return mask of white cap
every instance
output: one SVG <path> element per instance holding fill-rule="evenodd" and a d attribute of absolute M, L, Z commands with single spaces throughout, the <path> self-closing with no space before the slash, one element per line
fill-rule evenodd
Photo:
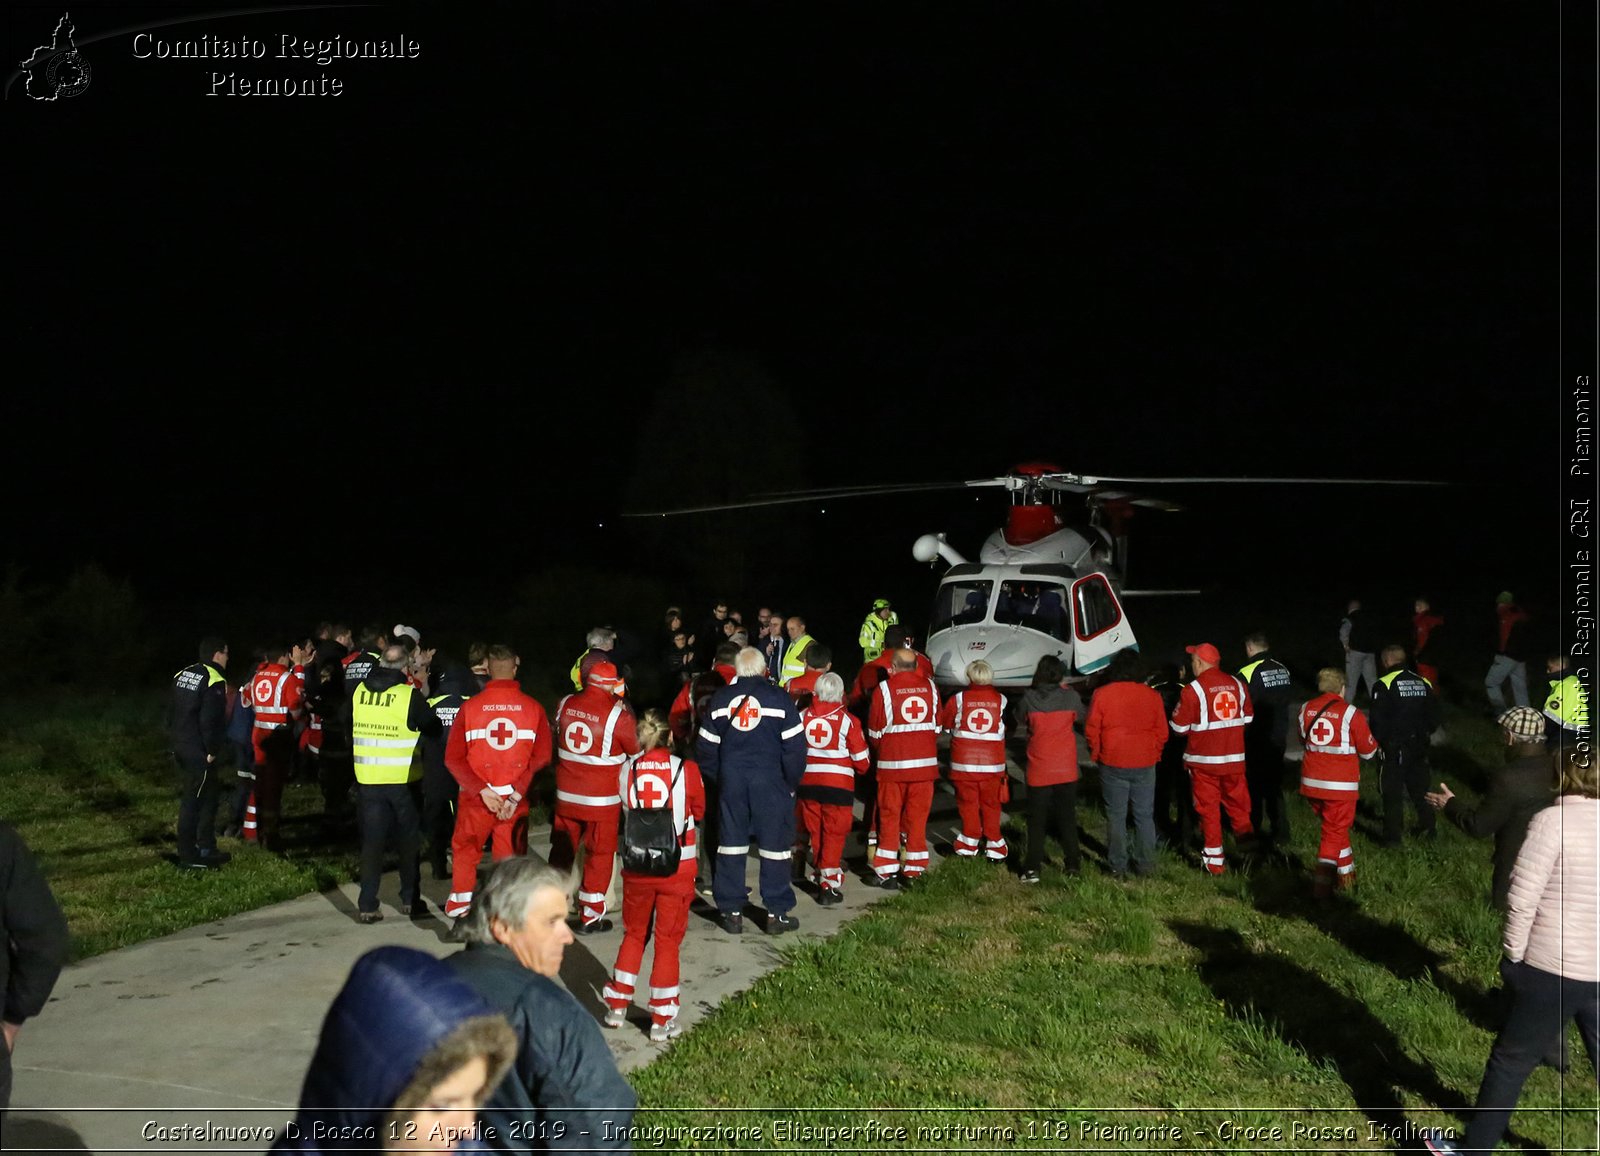
<path fill-rule="evenodd" d="M 409 636 L 415 643 L 420 644 L 420 632 L 414 627 L 400 624 L 394 626 L 392 633 L 396 639 L 402 635 Z"/>

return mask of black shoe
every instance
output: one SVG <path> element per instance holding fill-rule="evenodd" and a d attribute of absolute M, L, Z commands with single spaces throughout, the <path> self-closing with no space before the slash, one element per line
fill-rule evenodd
<path fill-rule="evenodd" d="M 842 893 L 838 889 L 824 888 L 816 895 L 816 902 L 822 906 L 829 906 L 841 903 L 843 898 Z"/>
<path fill-rule="evenodd" d="M 188 871 L 203 871 L 216 870 L 221 864 L 198 856 L 191 859 L 187 859 L 179 857 L 173 860 L 174 864 L 178 869 Z"/>
<path fill-rule="evenodd" d="M 368 925 L 375 924 L 383 920 L 383 915 L 380 911 L 358 912 L 359 922 L 364 925 Z"/>
<path fill-rule="evenodd" d="M 581 936 L 586 936 L 608 932 L 614 927 L 613 921 L 607 918 L 602 918 L 594 921 L 585 923 L 581 922 L 575 929 L 575 933 Z"/>
<path fill-rule="evenodd" d="M 742 914 L 738 912 L 720 913 L 717 921 L 720 928 L 725 932 L 732 935 L 738 935 L 743 933 L 743 927 Z"/>
<path fill-rule="evenodd" d="M 426 902 L 420 897 L 412 903 L 399 905 L 398 912 L 403 916 L 413 918 L 420 918 L 428 915 L 428 908 Z"/>
<path fill-rule="evenodd" d="M 211 848 L 200 850 L 197 858 L 214 867 L 219 867 L 231 861 L 233 857 L 230 853 Z"/>
<path fill-rule="evenodd" d="M 921 874 L 908 874 L 903 872 L 895 878 L 899 889 L 903 891 L 908 891 L 920 885 Z"/>
<path fill-rule="evenodd" d="M 901 889 L 901 881 L 899 875 L 882 876 L 870 870 L 863 879 L 864 885 L 878 889 L 897 891 Z"/>
<path fill-rule="evenodd" d="M 779 914 L 777 915 L 769 915 L 765 925 L 765 930 L 768 935 L 779 935 L 789 931 L 797 930 L 799 926 L 798 919 L 788 914 Z"/>

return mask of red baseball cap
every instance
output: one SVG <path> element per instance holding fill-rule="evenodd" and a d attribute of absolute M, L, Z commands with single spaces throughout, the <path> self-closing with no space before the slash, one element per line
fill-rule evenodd
<path fill-rule="evenodd" d="M 1187 653 L 1212 666 L 1219 666 L 1221 662 L 1221 655 L 1215 646 L 1209 643 L 1202 643 L 1185 647 Z"/>
<path fill-rule="evenodd" d="M 610 690 L 616 694 L 623 683 L 616 667 L 612 662 L 601 661 L 593 664 L 590 668 L 586 677 L 586 685 L 593 687 L 598 687 Z"/>

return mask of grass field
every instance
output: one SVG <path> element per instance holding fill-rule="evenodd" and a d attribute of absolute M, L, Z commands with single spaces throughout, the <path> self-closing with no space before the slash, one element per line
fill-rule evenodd
<path fill-rule="evenodd" d="M 1493 1035 L 1500 918 L 1486 906 L 1490 846 L 1445 829 L 1436 843 L 1379 849 L 1370 783 L 1354 842 L 1360 881 L 1356 896 L 1317 906 L 1307 896 L 1316 830 L 1304 802 L 1290 800 L 1295 835 L 1285 854 L 1212 879 L 1165 851 L 1156 876 L 1123 885 L 1097 870 L 1104 831 L 1091 781 L 1081 812 L 1088 861 L 1080 878 L 1049 869 L 1037 888 L 983 862 L 945 861 L 920 890 L 881 903 L 830 940 L 786 944 L 788 964 L 718 1010 L 633 1079 L 645 1108 L 638 1121 L 672 1147 L 728 1146 L 668 1128 L 745 1128 L 740 1146 L 846 1150 L 1379 1150 L 1416 1147 L 1405 1139 L 1427 1124 L 1460 1125 L 1456 1112 L 1471 1103 Z M 219 875 L 195 879 L 172 869 L 174 801 L 156 697 L 0 709 L 0 815 L 19 827 L 46 867 L 82 957 L 342 882 L 355 872 L 354 850 L 321 842 L 316 788 L 297 784 L 287 794 L 287 859 L 231 844 L 240 857 Z M 1522 1147 L 1595 1151 L 1598 1106 L 1591 1071 L 1575 1036 L 1573 1072 L 1536 1071 L 1525 1090 L 1512 1135 Z M 1436 775 L 1470 798 L 1498 753 L 1491 724 L 1452 710 L 1449 745 L 1435 750 Z"/>

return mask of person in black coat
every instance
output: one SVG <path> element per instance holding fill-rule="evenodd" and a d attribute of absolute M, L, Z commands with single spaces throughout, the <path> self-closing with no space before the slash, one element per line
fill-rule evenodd
<path fill-rule="evenodd" d="M 1426 802 L 1456 824 L 1464 833 L 1475 838 L 1494 838 L 1491 902 L 1496 909 L 1506 910 L 1512 871 L 1532 817 L 1554 802 L 1556 782 L 1554 763 L 1543 742 L 1543 718 L 1540 711 L 1526 705 L 1504 711 L 1498 719 L 1511 761 L 1492 775 L 1488 791 L 1477 808 L 1468 807 L 1441 781 L 1438 791 L 1426 794 Z"/>
<path fill-rule="evenodd" d="M 493 1146 L 502 1151 L 585 1150 L 632 1150 L 629 1128 L 638 1098 L 620 1073 L 597 1022 L 556 979 L 573 932 L 566 922 L 567 904 L 564 876 L 533 857 L 515 857 L 496 862 L 459 929 L 468 947 L 445 961 L 457 975 L 506 1016 L 519 1040 L 515 1065 L 480 1112 Z"/>
<path fill-rule="evenodd" d="M 9 1107 L 12 1085 L 12 1059 L 21 1025 L 44 1008 L 67 957 L 70 935 L 63 915 L 26 842 L 12 826 L 0 820 L 0 938 L 10 949 L 0 953 L 0 987 L 4 992 L 3 1031 L 5 1048 L 0 1049 L 0 1112 Z"/>

